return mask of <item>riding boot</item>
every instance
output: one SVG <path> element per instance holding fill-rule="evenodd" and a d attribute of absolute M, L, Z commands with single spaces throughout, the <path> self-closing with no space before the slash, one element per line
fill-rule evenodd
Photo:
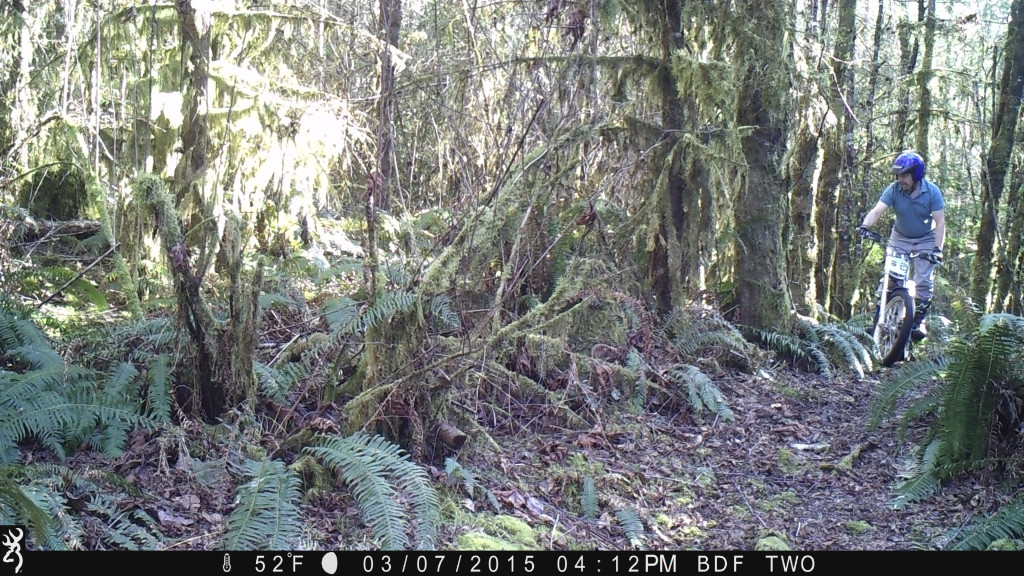
<path fill-rule="evenodd" d="M 924 321 L 929 309 L 931 305 L 931 299 L 915 299 L 915 314 L 913 320 L 913 326 L 911 336 L 914 341 L 920 341 L 927 337 L 927 331 Z"/>

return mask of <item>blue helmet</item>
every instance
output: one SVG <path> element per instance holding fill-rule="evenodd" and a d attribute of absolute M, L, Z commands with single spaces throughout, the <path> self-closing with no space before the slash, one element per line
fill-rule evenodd
<path fill-rule="evenodd" d="M 899 155 L 896 159 L 892 167 L 892 173 L 896 175 L 911 173 L 912 177 L 915 182 L 922 180 L 925 173 L 925 166 L 923 158 L 917 153 L 912 151 L 908 151 Z"/>

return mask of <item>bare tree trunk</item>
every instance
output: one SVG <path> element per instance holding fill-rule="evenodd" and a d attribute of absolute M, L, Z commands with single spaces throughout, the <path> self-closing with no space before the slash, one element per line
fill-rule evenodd
<path fill-rule="evenodd" d="M 991 262 L 998 252 L 995 247 L 999 205 L 1005 182 L 1015 137 L 1017 123 L 1021 110 L 1021 98 L 1024 93 L 1024 16 L 1024 0 L 1014 0 L 1011 9 L 1011 19 L 1008 25 L 1007 41 L 998 102 L 993 114 L 993 135 L 989 152 L 982 162 L 982 179 L 981 218 L 976 241 L 976 251 L 973 262 L 970 295 L 975 304 L 987 310 L 992 274 Z M 1000 257 L 1011 260 L 1000 264 L 1012 266 L 1017 255 L 1003 252 Z"/>
<path fill-rule="evenodd" d="M 739 68 L 737 125 L 754 127 L 741 141 L 747 168 L 738 190 L 734 213 L 737 233 L 734 295 L 739 323 L 757 329 L 786 333 L 790 332 L 792 319 L 785 272 L 786 248 L 783 244 L 779 223 L 787 220 L 786 207 L 787 189 L 780 177 L 789 117 L 791 78 L 787 65 L 790 58 L 787 34 L 791 26 L 792 7 L 789 2 L 765 2 L 742 0 L 736 3 L 740 22 L 757 20 L 759 34 L 756 38 L 745 30 L 736 33 L 736 61 Z"/>

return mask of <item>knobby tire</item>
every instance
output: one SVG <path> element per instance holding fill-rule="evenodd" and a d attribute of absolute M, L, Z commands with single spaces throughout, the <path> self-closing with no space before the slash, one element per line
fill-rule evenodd
<path fill-rule="evenodd" d="M 889 367 L 905 358 L 906 348 L 913 327 L 914 307 L 914 300 L 905 288 L 899 288 L 892 291 L 879 316 L 874 332 L 874 338 L 879 351 L 883 366 Z"/>

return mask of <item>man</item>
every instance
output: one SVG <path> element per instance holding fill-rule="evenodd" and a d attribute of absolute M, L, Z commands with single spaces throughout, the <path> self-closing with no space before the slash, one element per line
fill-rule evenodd
<path fill-rule="evenodd" d="M 886 209 L 891 206 L 895 213 L 895 222 L 890 239 L 890 244 L 899 249 L 922 253 L 931 253 L 932 260 L 921 257 L 915 258 L 913 264 L 913 279 L 916 285 L 915 312 L 912 338 L 919 341 L 927 336 L 923 322 L 931 305 L 933 285 L 932 280 L 934 265 L 942 260 L 942 248 L 945 234 L 944 201 L 940 188 L 924 178 L 925 164 L 920 154 L 908 150 L 897 157 L 891 168 L 896 180 L 884 190 L 877 204 L 864 218 L 860 228 L 869 228 L 875 224 Z"/>

